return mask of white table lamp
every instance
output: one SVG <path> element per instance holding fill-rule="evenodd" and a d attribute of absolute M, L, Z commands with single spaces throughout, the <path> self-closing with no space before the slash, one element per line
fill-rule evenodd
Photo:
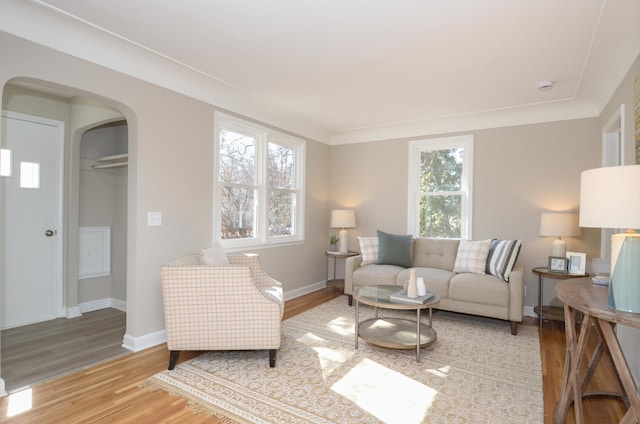
<path fill-rule="evenodd" d="M 640 235 L 632 230 L 640 228 L 640 165 L 630 165 L 599 168 L 581 172 L 580 215 L 579 223 L 581 227 L 628 229 L 626 233 L 620 233 L 612 235 L 611 260 L 611 274 L 609 290 L 609 307 L 621 311 L 640 313 Z"/>
<path fill-rule="evenodd" d="M 348 247 L 347 232 L 346 228 L 353 228 L 356 226 L 355 213 L 353 210 L 333 210 L 331 217 L 331 228 L 340 228 L 339 237 L 339 253 L 344 254 L 348 253 Z"/>
<path fill-rule="evenodd" d="M 541 214 L 541 215 L 539 236 L 550 236 L 557 237 L 552 246 L 551 256 L 565 257 L 566 253 L 566 242 L 560 238 L 563 237 L 575 237 L 581 235 L 580 227 L 578 225 L 578 213 L 567 213 L 545 212 Z"/>

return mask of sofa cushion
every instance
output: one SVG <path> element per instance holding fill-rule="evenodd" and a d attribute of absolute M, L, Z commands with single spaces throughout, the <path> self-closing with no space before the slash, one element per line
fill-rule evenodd
<path fill-rule="evenodd" d="M 406 268 L 393 265 L 384 265 L 368 264 L 370 265 L 359 266 L 352 274 L 354 288 L 357 287 L 375 285 L 391 285 L 396 284 L 396 278 L 398 274 Z"/>
<path fill-rule="evenodd" d="M 521 246 L 521 240 L 494 240 L 491 241 L 490 249 L 487 260 L 486 273 L 493 275 L 505 281 L 509 282 L 509 276 L 517 259 Z"/>
<path fill-rule="evenodd" d="M 215 242 L 211 247 L 201 250 L 201 259 L 204 264 L 211 265 L 229 265 L 229 261 L 221 245 Z"/>
<path fill-rule="evenodd" d="M 467 272 L 471 273 L 482 274 L 486 274 L 486 264 L 491 242 L 491 238 L 486 240 L 478 241 L 473 241 L 461 240 L 459 244 L 453 271 L 457 273 L 463 273 Z"/>
<path fill-rule="evenodd" d="M 456 274 L 451 271 L 434 268 L 430 268 L 416 267 L 416 277 L 423 277 L 427 290 L 436 293 L 443 299 L 448 298 L 449 284 L 450 279 Z M 408 281 L 410 274 L 410 270 L 407 269 L 399 273 L 396 282 L 397 284 L 401 285 L 406 281 Z"/>
<path fill-rule="evenodd" d="M 411 266 L 411 251 L 412 235 L 398 235 L 386 233 L 378 230 L 378 258 L 377 263 L 383 265 L 381 264 L 395 265 L 407 268 Z"/>
<path fill-rule="evenodd" d="M 482 275 L 467 273 L 462 273 L 454 276 L 449 283 L 449 298 L 453 300 L 478 304 L 504 307 L 509 305 L 509 284 L 500 279 L 488 274 Z"/>
<path fill-rule="evenodd" d="M 361 265 L 376 264 L 378 260 L 378 237 L 358 237 L 360 248 L 360 252 L 362 260 Z"/>
<path fill-rule="evenodd" d="M 451 271 L 453 270 L 459 244 L 459 240 L 455 239 L 450 239 L 428 238 L 423 237 L 415 239 L 413 258 L 412 265 L 415 267 L 425 267 L 434 268 Z"/>

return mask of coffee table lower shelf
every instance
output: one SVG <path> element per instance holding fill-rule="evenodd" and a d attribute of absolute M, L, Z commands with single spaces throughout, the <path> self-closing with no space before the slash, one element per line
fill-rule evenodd
<path fill-rule="evenodd" d="M 359 337 L 368 342 L 375 345 L 388 348 L 403 349 L 416 349 L 417 344 L 416 341 L 417 336 L 416 331 L 416 321 L 398 318 L 372 318 L 360 322 L 358 332 Z M 437 333 L 433 328 L 425 324 L 420 324 L 420 348 L 426 347 L 434 343 L 437 338 Z"/>

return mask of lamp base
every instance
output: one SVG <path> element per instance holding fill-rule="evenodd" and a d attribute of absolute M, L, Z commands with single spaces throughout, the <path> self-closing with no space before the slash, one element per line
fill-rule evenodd
<path fill-rule="evenodd" d="M 558 238 L 553 242 L 552 247 L 551 256 L 560 257 L 565 257 L 566 255 L 566 242 L 560 238 Z"/>
<path fill-rule="evenodd" d="M 339 233 L 339 252 L 340 254 L 344 254 L 348 253 L 348 248 L 347 231 L 346 229 L 342 229 Z"/>
<path fill-rule="evenodd" d="M 609 288 L 609 295 L 608 304 L 609 308 L 621 311 L 636 313 L 640 313 L 640 234 L 632 233 L 615 234 L 612 238 L 612 271 Z"/>

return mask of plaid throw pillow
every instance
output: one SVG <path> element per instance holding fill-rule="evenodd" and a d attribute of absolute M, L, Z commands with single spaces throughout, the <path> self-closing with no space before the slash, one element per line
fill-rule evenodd
<path fill-rule="evenodd" d="M 480 274 L 486 274 L 487 259 L 491 242 L 491 238 L 486 240 L 478 241 L 471 241 L 461 240 L 458 249 L 453 271 L 457 273 L 464 273 L 466 272 Z"/>
<path fill-rule="evenodd" d="M 361 265 L 376 264 L 378 260 L 378 237 L 358 237 L 360 247 L 360 251 L 362 258 Z"/>

